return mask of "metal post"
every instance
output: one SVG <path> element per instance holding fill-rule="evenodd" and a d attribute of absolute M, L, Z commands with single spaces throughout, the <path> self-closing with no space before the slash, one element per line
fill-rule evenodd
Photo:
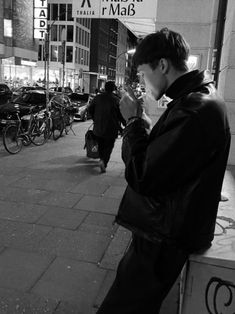
<path fill-rule="evenodd" d="M 49 110 L 48 106 L 49 102 L 49 33 L 48 31 L 45 35 L 45 55 L 46 71 L 46 108 L 47 112 Z"/>
<path fill-rule="evenodd" d="M 64 93 L 64 89 L 65 77 L 65 40 L 63 40 L 62 43 L 62 93 Z"/>

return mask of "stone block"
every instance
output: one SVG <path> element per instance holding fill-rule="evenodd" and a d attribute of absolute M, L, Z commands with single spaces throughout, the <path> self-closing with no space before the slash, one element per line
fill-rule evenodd
<path fill-rule="evenodd" d="M 120 203 L 120 200 L 112 198 L 102 197 L 91 196 L 89 195 L 90 196 L 85 196 L 73 207 L 79 209 L 86 210 L 94 212 L 98 212 L 102 213 L 111 214 L 113 215 L 116 214 Z"/>
<path fill-rule="evenodd" d="M 75 306 L 70 306 L 72 314 L 78 304 L 79 311 L 74 313 L 90 313 L 96 296 L 106 273 L 106 272 L 93 264 L 64 258 L 57 258 L 50 266 L 37 283 L 33 289 L 33 292 L 43 297 L 60 300 L 63 300 L 61 307 L 65 309 L 65 302 L 69 302 Z M 63 313 L 58 308 L 57 313 Z M 71 313 L 65 311 L 64 313 Z"/>
<path fill-rule="evenodd" d="M 26 252 L 21 251 L 12 249 L 5 249 L 0 255 L 0 287 L 10 288 L 15 289 L 26 292 L 28 290 L 34 285 L 36 281 L 48 267 L 52 260 L 51 258 L 46 256 L 42 256 L 38 254 Z"/>
<path fill-rule="evenodd" d="M 54 207 L 50 209 L 39 219 L 38 224 L 39 222 L 39 224 L 51 226 L 58 227 L 66 229 L 70 229 L 74 230 L 78 228 L 78 227 L 82 222 L 88 214 L 88 212 L 80 210 L 67 209 L 65 208 Z"/>
<path fill-rule="evenodd" d="M 92 262 L 96 263 L 101 260 L 101 259 L 104 254 L 105 250 L 109 244 L 112 238 L 103 235 L 80 231 L 73 231 L 61 229 L 56 228 L 46 237 L 40 242 L 38 249 L 42 254 L 46 254 L 66 257 L 84 261 Z"/>

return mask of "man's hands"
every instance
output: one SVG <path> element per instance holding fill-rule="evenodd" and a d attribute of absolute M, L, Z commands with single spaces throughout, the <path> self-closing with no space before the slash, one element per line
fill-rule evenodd
<path fill-rule="evenodd" d="M 134 94 L 133 90 L 129 87 L 127 88 L 127 92 L 124 93 L 120 101 L 120 111 L 123 117 L 127 122 L 128 120 L 128 119 L 135 116 L 136 117 L 141 117 L 143 109 L 141 105 L 141 103 L 136 97 Z"/>
<path fill-rule="evenodd" d="M 139 117 L 143 119 L 144 120 L 146 129 L 151 129 L 151 124 L 152 124 L 151 120 L 146 114 L 143 107 L 143 101 L 142 99 L 140 100 L 135 97 L 133 90 L 129 87 L 128 86 L 127 91 L 128 92 L 123 93 L 123 95 L 120 101 L 120 111 L 123 117 L 126 121 L 132 117 Z"/>

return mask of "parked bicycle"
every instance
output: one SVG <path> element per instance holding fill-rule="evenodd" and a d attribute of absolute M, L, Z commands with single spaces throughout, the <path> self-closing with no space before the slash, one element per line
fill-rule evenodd
<path fill-rule="evenodd" d="M 53 139 L 56 140 L 62 136 L 64 130 L 67 135 L 71 130 L 75 136 L 75 133 L 72 128 L 74 120 L 74 115 L 73 111 L 70 107 L 66 107 L 61 104 L 61 103 L 54 101 L 51 104 L 51 109 L 52 129 Z"/>
<path fill-rule="evenodd" d="M 35 107 L 29 109 L 29 114 L 20 117 L 19 112 L 19 107 L 16 106 L 16 111 L 13 119 L 7 120 L 6 125 L 3 130 L 3 143 L 6 150 L 11 154 L 15 154 L 21 151 L 23 145 L 27 146 L 31 143 L 38 146 L 43 145 L 47 139 L 49 135 L 48 114 L 45 110 L 43 111 L 35 112 Z"/>

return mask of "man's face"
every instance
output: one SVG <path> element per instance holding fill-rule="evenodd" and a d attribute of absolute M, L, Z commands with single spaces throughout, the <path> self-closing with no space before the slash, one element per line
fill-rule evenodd
<path fill-rule="evenodd" d="M 166 78 L 160 64 L 158 64 L 154 70 L 151 68 L 149 64 L 143 64 L 138 67 L 139 74 L 142 75 L 145 82 L 145 85 L 146 91 L 149 90 L 154 98 L 156 100 L 160 99 L 163 95 L 165 92 L 167 88 L 167 83 Z"/>

